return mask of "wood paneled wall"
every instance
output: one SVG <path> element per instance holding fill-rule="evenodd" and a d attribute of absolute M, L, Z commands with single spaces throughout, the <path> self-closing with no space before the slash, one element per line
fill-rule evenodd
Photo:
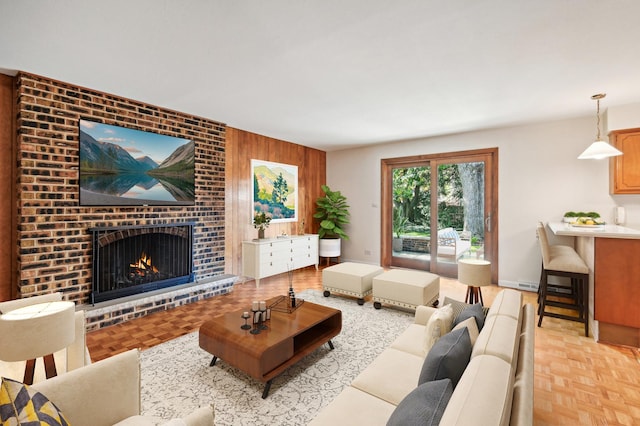
<path fill-rule="evenodd" d="M 320 186 L 326 182 L 326 152 L 233 128 L 227 126 L 226 139 L 226 167 L 225 190 L 226 225 L 225 230 L 225 273 L 242 276 L 241 241 L 257 238 L 257 231 L 252 224 L 252 188 L 251 159 L 270 161 L 298 166 L 298 196 L 299 222 L 294 222 L 273 224 L 264 232 L 267 238 L 283 234 L 294 235 L 304 233 L 317 233 L 318 223 L 314 221 L 312 216 L 315 211 L 315 200 L 323 194 Z"/>
<path fill-rule="evenodd" d="M 16 159 L 14 147 L 14 118 L 15 78 L 0 73 L 0 124 L 0 183 L 0 200 L 4 200 L 0 204 L 0 278 L 0 301 L 11 300 L 16 293 L 15 242 L 16 237 L 13 224 L 16 217 L 16 210 L 14 185 L 15 179 L 13 172 Z"/>

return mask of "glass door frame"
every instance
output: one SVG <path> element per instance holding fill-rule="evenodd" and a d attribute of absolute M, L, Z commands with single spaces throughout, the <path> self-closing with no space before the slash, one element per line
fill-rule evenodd
<path fill-rule="evenodd" d="M 387 268 L 392 267 L 392 260 L 393 214 L 392 210 L 393 198 L 393 169 L 415 167 L 432 167 L 431 184 L 432 188 L 437 188 L 437 173 L 432 172 L 441 164 L 446 164 L 483 161 L 485 165 L 485 207 L 484 216 L 485 226 L 484 259 L 491 261 L 492 282 L 498 283 L 498 148 L 483 149 L 394 158 L 381 160 L 381 266 Z M 421 269 L 447 277 L 457 277 L 457 263 L 448 264 L 429 261 L 423 261 L 419 262 L 407 260 L 393 266 Z M 431 229 L 437 229 L 437 197 L 432 197 L 431 204 Z M 437 246 L 436 239 L 431 239 L 431 252 L 436 256 Z"/>

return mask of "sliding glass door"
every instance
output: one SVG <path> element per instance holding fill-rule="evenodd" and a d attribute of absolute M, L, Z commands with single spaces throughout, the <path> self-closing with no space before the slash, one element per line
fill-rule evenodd
<path fill-rule="evenodd" d="M 382 204 L 383 208 L 382 223 L 382 266 L 399 267 L 431 271 L 443 276 L 457 277 L 457 260 L 469 257 L 492 260 L 492 270 L 497 281 L 497 230 L 492 225 L 497 206 L 497 149 L 382 160 Z"/>

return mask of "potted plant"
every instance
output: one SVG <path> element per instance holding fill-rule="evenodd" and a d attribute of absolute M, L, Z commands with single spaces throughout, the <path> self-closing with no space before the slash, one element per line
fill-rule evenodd
<path fill-rule="evenodd" d="M 328 258 L 333 257 L 339 257 L 341 253 L 340 239 L 350 239 L 343 229 L 344 225 L 349 223 L 349 206 L 344 195 L 339 191 L 333 191 L 326 185 L 322 185 L 322 189 L 325 195 L 316 200 L 317 209 L 313 216 L 320 221 L 319 236 L 320 241 L 319 246 L 319 256 Z"/>
<path fill-rule="evenodd" d="M 264 230 L 268 227 L 272 217 L 264 212 L 259 212 L 254 215 L 253 224 L 254 228 L 258 229 L 258 239 L 264 239 Z"/>
<path fill-rule="evenodd" d="M 403 249 L 403 240 L 401 236 L 406 231 L 407 218 L 403 215 L 399 209 L 395 208 L 393 210 L 393 231 L 394 237 L 392 243 L 392 247 L 393 251 L 397 252 L 401 252 Z"/>

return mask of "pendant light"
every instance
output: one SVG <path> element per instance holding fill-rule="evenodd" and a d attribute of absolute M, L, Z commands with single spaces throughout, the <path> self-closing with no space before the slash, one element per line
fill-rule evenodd
<path fill-rule="evenodd" d="M 577 159 L 602 159 L 615 156 L 622 155 L 622 152 L 617 149 L 605 141 L 600 138 L 600 99 L 604 98 L 607 94 L 596 94 L 590 97 L 592 100 L 596 100 L 597 106 L 597 132 L 596 141 L 591 144 Z"/>

